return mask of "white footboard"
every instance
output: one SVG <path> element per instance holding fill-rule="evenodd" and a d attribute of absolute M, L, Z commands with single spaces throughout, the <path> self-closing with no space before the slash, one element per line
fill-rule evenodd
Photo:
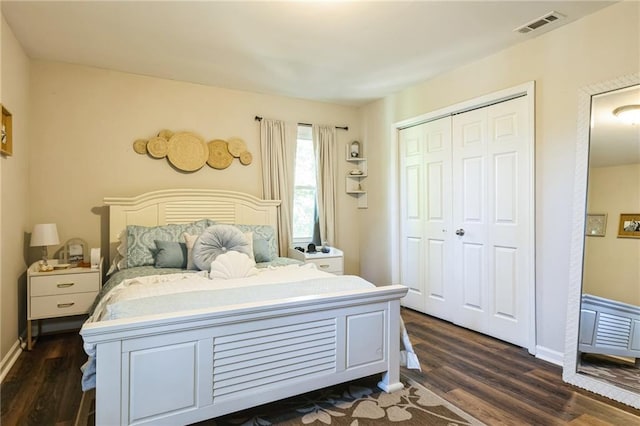
<path fill-rule="evenodd" d="M 640 307 L 587 294 L 583 294 L 582 298 L 580 322 L 579 352 L 613 355 L 636 358 L 640 358 Z"/>
<path fill-rule="evenodd" d="M 303 298 L 293 301 L 196 312 L 164 318 L 147 318 L 134 321 L 111 321 L 86 325 L 81 332 L 86 343 L 97 343 L 96 424 L 101 425 L 124 424 L 186 424 L 208 419 L 327 386 L 378 373 L 384 373 L 380 387 L 390 392 L 402 388 L 399 378 L 399 358 L 400 324 L 399 299 L 406 293 L 406 286 L 388 286 L 369 290 L 313 299 Z"/>

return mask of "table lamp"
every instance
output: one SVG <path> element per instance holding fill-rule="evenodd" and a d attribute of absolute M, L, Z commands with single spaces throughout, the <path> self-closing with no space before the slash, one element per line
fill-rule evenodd
<path fill-rule="evenodd" d="M 42 246 L 42 261 L 45 266 L 47 263 L 47 256 L 48 258 L 47 246 L 59 244 L 59 239 L 56 224 L 51 223 L 49 224 L 36 224 L 33 229 L 30 245 L 33 247 L 38 246 Z"/>

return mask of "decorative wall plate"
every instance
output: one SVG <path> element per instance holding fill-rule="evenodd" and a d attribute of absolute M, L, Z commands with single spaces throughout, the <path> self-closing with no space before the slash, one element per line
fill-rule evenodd
<path fill-rule="evenodd" d="M 207 144 L 198 136 L 189 132 L 182 132 L 173 134 L 168 143 L 168 149 L 167 158 L 171 164 L 180 170 L 190 172 L 198 170 L 203 167 L 206 162 L 209 155 Z"/>
<path fill-rule="evenodd" d="M 147 142 L 146 148 L 149 154 L 153 157 L 158 159 L 166 157 L 168 152 L 168 143 L 166 139 L 159 137 L 153 137 Z"/>
<path fill-rule="evenodd" d="M 241 153 L 239 159 L 242 165 L 247 165 L 251 164 L 252 160 L 252 155 L 249 151 L 245 151 Z"/>
<path fill-rule="evenodd" d="M 166 129 L 162 129 L 158 134 L 158 136 L 163 138 L 167 140 L 168 141 L 174 134 L 174 132 L 170 130 Z"/>
<path fill-rule="evenodd" d="M 231 155 L 236 158 L 240 157 L 241 153 L 247 151 L 246 143 L 241 138 L 233 137 L 228 140 L 228 150 Z"/>
<path fill-rule="evenodd" d="M 234 157 L 229 153 L 228 146 L 227 142 L 223 140 L 218 139 L 210 141 L 208 144 L 209 152 L 207 163 L 209 166 L 215 169 L 225 169 L 230 166 L 232 162 Z"/>
<path fill-rule="evenodd" d="M 139 154 L 147 154 L 147 146 L 148 140 L 144 139 L 139 139 L 135 141 L 134 140 L 133 147 L 134 151 Z"/>

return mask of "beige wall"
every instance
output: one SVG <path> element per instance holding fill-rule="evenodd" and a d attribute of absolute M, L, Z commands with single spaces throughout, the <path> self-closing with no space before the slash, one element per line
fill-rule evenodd
<path fill-rule="evenodd" d="M 587 237 L 585 241 L 585 264 L 583 276 L 583 292 L 633 305 L 640 306 L 640 239 L 617 238 L 620 214 L 640 212 L 640 178 L 640 164 L 622 166 L 591 168 L 589 174 L 588 213 L 606 213 L 608 216 L 605 237 Z"/>
<path fill-rule="evenodd" d="M 392 185 L 395 179 L 389 159 L 393 150 L 390 134 L 393 123 L 534 79 L 536 83 L 536 290 L 537 345 L 559 354 L 564 352 L 564 331 L 568 283 L 578 95 L 579 87 L 638 71 L 640 64 L 639 2 L 622 2 L 573 23 L 413 87 L 363 108 L 363 137 L 373 149 L 369 149 L 369 187 L 378 189 L 369 193 L 369 207 L 361 220 L 360 247 L 372 247 L 375 243 L 375 250 L 361 251 L 361 272 L 365 278 L 391 282 L 391 263 L 380 259 L 391 259 L 390 205 L 394 203 Z"/>
<path fill-rule="evenodd" d="M 261 173 L 259 143 L 259 126 L 253 117 L 257 115 L 297 122 L 349 125 L 350 131 L 338 131 L 341 159 L 345 144 L 360 135 L 357 108 L 223 89 L 59 63 L 35 61 L 32 65 L 33 144 L 29 190 L 33 211 L 31 216 L 33 223 L 53 221 L 57 222 L 61 240 L 77 237 L 84 238 L 92 248 L 100 245 L 106 250 L 106 213 L 101 200 L 106 196 L 128 196 L 151 190 L 167 188 L 221 188 L 246 192 L 261 197 Z M 244 139 L 255 159 L 250 166 L 241 166 L 237 160 L 226 170 L 215 170 L 207 166 L 193 173 L 175 171 L 165 160 L 157 160 L 133 152 L 132 143 L 136 138 L 147 138 L 164 129 L 194 131 L 208 140 L 236 136 Z M 344 193 L 344 181 L 339 177 L 338 220 L 338 240 L 333 244 L 344 249 L 346 272 L 356 273 L 359 268 L 358 240 L 354 235 L 357 212 L 355 201 Z M 348 166 L 346 161 L 340 161 L 340 177 L 344 176 Z"/>
<path fill-rule="evenodd" d="M 344 145 L 361 136 L 357 108 L 223 89 L 59 63 L 28 60 L 7 25 L 3 23 L 2 54 L 2 100 L 12 111 L 14 118 L 14 156 L 1 159 L 2 208 L 2 289 L 1 356 L 6 355 L 26 326 L 26 266 L 38 258 L 39 250 L 27 247 L 30 230 L 35 223 L 53 222 L 57 224 L 61 242 L 74 237 L 84 238 L 91 247 L 107 248 L 107 218 L 102 199 L 107 196 L 128 196 L 151 190 L 170 188 L 221 188 L 246 192 L 261 197 L 261 176 L 259 144 L 259 124 L 253 120 L 255 115 L 295 122 L 348 125 L 349 131 L 338 131 L 340 166 L 338 180 L 338 239 L 333 243 L 345 251 L 345 272 L 358 273 L 359 255 L 356 199 L 344 194 L 344 177 L 349 166 L 344 160 Z M 150 137 L 163 128 L 194 131 L 208 140 L 236 136 L 244 139 L 255 159 L 250 166 L 241 166 L 236 160 L 229 169 L 215 170 L 206 166 L 193 174 L 175 171 L 167 162 L 136 154 L 131 147 L 134 139 Z M 49 247 L 50 255 L 61 247 Z"/>
<path fill-rule="evenodd" d="M 1 320 L 0 359 L 4 359 L 12 347 L 17 342 L 19 330 L 23 329 L 26 322 L 25 304 L 26 266 L 25 235 L 30 232 L 29 171 L 30 137 L 28 125 L 30 121 L 29 98 L 29 80 L 30 66 L 29 61 L 10 29 L 2 17 L 1 62 L 1 102 L 12 114 L 13 122 L 13 156 L 0 156 L 0 196 L 2 209 L 0 227 L 0 236 L 2 251 L 0 258 L 0 290 Z"/>

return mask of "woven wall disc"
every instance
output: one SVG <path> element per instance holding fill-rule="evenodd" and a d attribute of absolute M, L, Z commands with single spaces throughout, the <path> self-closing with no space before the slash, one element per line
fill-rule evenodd
<path fill-rule="evenodd" d="M 249 151 L 245 151 L 240 154 L 240 158 L 239 159 L 241 164 L 246 165 L 247 165 L 251 164 L 252 160 L 252 155 Z"/>
<path fill-rule="evenodd" d="M 203 167 L 207 160 L 208 156 L 208 148 L 206 143 L 198 136 L 189 132 L 180 132 L 173 135 L 169 141 L 169 145 L 167 157 L 171 164 L 180 170 L 189 172 L 198 170 Z"/>
<path fill-rule="evenodd" d="M 246 143 L 241 138 L 233 137 L 228 140 L 228 150 L 231 155 L 236 158 L 239 158 L 242 152 L 244 152 L 247 150 Z"/>
<path fill-rule="evenodd" d="M 139 154 L 146 154 L 147 152 L 147 145 L 148 141 L 145 139 L 139 139 L 135 141 L 134 140 L 133 147 L 134 151 Z"/>
<path fill-rule="evenodd" d="M 174 132 L 170 130 L 166 129 L 162 129 L 158 134 L 158 136 L 163 138 L 167 140 L 168 141 L 174 134 Z"/>
<path fill-rule="evenodd" d="M 230 154 L 228 149 L 228 145 L 226 141 L 217 139 L 218 140 L 213 140 L 208 143 L 209 153 L 207 163 L 209 166 L 215 169 L 225 169 L 230 166 L 232 162 L 234 157 Z"/>
<path fill-rule="evenodd" d="M 146 147 L 147 151 L 152 157 L 160 159 L 166 157 L 168 150 L 168 143 L 166 139 L 159 137 L 154 137 L 148 140 Z"/>

